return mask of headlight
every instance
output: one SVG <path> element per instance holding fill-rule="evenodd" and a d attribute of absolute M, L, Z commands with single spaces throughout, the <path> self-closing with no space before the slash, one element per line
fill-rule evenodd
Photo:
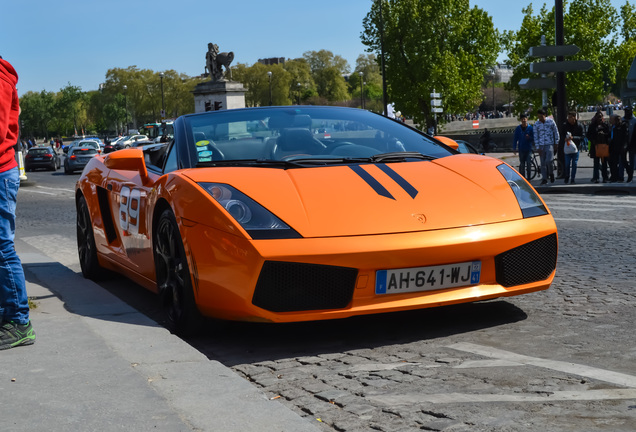
<path fill-rule="evenodd" d="M 300 235 L 268 210 L 261 205 L 233 187 L 226 184 L 214 183 L 199 183 L 229 214 L 233 218 L 246 230 L 253 239 L 267 239 L 300 238 Z"/>
<path fill-rule="evenodd" d="M 508 183 L 516 197 L 524 218 L 544 215 L 548 214 L 548 211 L 534 190 L 525 179 L 520 176 L 516 171 L 505 164 L 501 164 L 497 168 L 504 177 Z"/>

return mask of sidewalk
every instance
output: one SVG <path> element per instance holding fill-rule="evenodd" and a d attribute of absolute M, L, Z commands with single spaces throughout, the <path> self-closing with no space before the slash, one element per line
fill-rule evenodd
<path fill-rule="evenodd" d="M 612 194 L 623 195 L 625 194 L 636 195 L 636 180 L 632 183 L 602 183 L 602 178 L 599 183 L 592 183 L 591 180 L 593 173 L 593 159 L 589 157 L 587 152 L 582 152 L 579 158 L 575 184 L 565 184 L 563 179 L 555 179 L 554 183 L 549 182 L 545 185 L 540 185 L 542 179 L 538 176 L 530 182 L 539 194 L 554 193 L 598 194 Z M 509 164 L 516 169 L 518 169 L 519 163 L 518 156 L 511 152 L 507 153 L 487 153 L 488 156 L 500 159 Z M 625 178 L 628 176 L 625 172 Z"/>
<path fill-rule="evenodd" d="M 296 431 L 318 431 L 317 427 L 309 423 L 277 401 L 269 401 L 262 392 L 219 362 L 210 359 L 110 293 L 18 240 L 16 245 L 25 269 L 29 297 L 38 305 L 30 314 L 37 337 L 35 345 L 0 351 L 0 405 L 3 431 L 158 431 L 221 431 L 225 432 Z"/>

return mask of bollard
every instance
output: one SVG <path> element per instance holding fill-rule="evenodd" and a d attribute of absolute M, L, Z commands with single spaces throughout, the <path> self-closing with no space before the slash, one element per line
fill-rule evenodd
<path fill-rule="evenodd" d="M 23 155 L 21 151 L 17 151 L 18 155 L 19 172 L 20 176 L 19 177 L 21 181 L 26 181 L 27 177 L 25 173 L 24 162 Z"/>

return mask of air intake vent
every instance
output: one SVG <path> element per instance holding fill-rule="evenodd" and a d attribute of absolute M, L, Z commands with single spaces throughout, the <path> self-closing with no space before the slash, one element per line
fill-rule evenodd
<path fill-rule="evenodd" d="M 254 305 L 273 312 L 286 312 L 344 308 L 349 304 L 352 298 L 358 271 L 351 268 L 288 262 L 280 262 L 266 261 L 262 268 L 253 298 Z"/>
<path fill-rule="evenodd" d="M 496 273 L 497 283 L 505 287 L 509 287 L 524 284 L 535 282 L 547 279 L 552 272 L 556 268 L 558 246 L 556 233 L 551 235 L 544 237 L 502 253 L 495 257 Z"/>

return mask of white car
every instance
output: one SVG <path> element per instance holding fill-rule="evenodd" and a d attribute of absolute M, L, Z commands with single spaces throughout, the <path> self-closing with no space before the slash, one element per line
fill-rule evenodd
<path fill-rule="evenodd" d="M 116 144 L 115 147 L 117 149 L 121 149 L 126 148 L 133 147 L 135 142 L 143 140 L 148 140 L 148 136 L 139 134 L 137 135 L 130 135 L 125 137 Z"/>

